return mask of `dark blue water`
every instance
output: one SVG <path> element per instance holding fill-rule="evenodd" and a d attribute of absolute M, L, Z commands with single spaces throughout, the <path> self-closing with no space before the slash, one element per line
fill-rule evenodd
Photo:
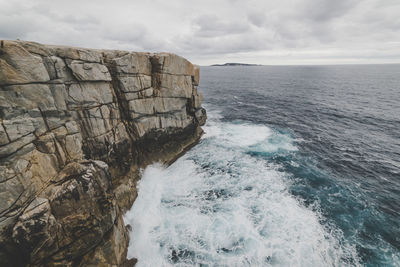
<path fill-rule="evenodd" d="M 346 242 L 355 247 L 360 263 L 366 266 L 400 266 L 400 65 L 354 65 L 350 66 L 286 66 L 240 67 L 201 67 L 201 87 L 205 104 L 212 109 L 218 109 L 222 115 L 221 120 L 229 123 L 246 122 L 258 125 L 265 125 L 278 132 L 292 137 L 298 150 L 292 151 L 247 151 L 248 156 L 274 163 L 291 180 L 289 192 L 305 206 L 321 214 L 320 223 L 328 228 L 337 229 L 343 233 L 341 242 Z"/>

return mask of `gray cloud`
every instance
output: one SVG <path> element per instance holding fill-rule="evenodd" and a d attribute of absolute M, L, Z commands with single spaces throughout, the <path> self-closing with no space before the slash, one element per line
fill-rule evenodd
<path fill-rule="evenodd" d="M 215 14 L 205 14 L 207 15 L 202 15 L 195 18 L 192 22 L 193 29 L 196 36 L 203 37 L 221 37 L 227 35 L 236 34 L 240 34 L 249 31 L 249 25 L 245 23 L 234 20 L 223 21 Z"/>
<path fill-rule="evenodd" d="M 353 8 L 355 8 L 356 4 L 363 3 L 353 0 L 334 0 L 336 1 L 328 0 L 309 0 L 304 2 L 297 8 L 300 8 L 299 13 L 301 19 L 305 13 L 307 16 L 304 18 L 316 22 L 321 22 L 323 23 L 331 20 L 335 18 L 344 16 L 346 13 L 351 12 Z"/>
<path fill-rule="evenodd" d="M 247 14 L 247 17 L 250 23 L 258 27 L 262 27 L 265 22 L 266 14 L 259 12 L 252 12 L 249 14 Z"/>
<path fill-rule="evenodd" d="M 167 1 L 157 0 L 141 1 L 137 0 L 93 1 L 12 0 L 0 0 L 0 39 L 23 39 L 46 43 L 71 45 L 98 48 L 121 49 L 141 51 L 168 51 L 182 55 L 199 64 L 206 64 L 231 60 L 269 64 L 288 64 L 369 63 L 400 62 L 400 2 L 396 0 L 283 0 L 275 1 L 253 0 L 209 0 L 197 1 L 173 0 Z"/>

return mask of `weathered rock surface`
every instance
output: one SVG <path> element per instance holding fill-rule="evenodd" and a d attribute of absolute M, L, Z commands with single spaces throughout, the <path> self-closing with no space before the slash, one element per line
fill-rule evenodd
<path fill-rule="evenodd" d="M 122 215 L 132 204 L 136 197 L 136 183 L 139 178 L 139 169 L 155 161 L 170 163 L 199 140 L 206 117 L 205 110 L 201 107 L 202 95 L 196 90 L 199 83 L 199 68 L 178 55 L 162 53 L 157 54 L 51 46 L 19 41 L 1 41 L 0 56 L 0 266 L 127 266 L 126 253 L 128 242 L 128 231 L 123 224 Z"/>

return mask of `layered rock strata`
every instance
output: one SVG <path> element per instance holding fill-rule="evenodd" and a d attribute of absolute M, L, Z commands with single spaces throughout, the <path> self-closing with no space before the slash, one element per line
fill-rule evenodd
<path fill-rule="evenodd" d="M 206 117 L 205 110 L 201 107 L 202 97 L 197 88 L 199 81 L 199 68 L 183 58 L 173 54 L 161 53 L 157 54 L 51 46 L 19 41 L 1 41 L 0 52 L 0 266 L 120 266 L 126 264 L 126 251 L 128 243 L 128 231 L 124 225 L 122 215 L 132 204 L 136 197 L 136 186 L 140 169 L 155 161 L 170 163 L 199 140 Z"/>

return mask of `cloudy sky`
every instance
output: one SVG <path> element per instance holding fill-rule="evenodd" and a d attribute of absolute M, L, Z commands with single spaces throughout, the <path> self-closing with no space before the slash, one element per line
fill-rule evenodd
<path fill-rule="evenodd" d="M 321 64 L 376 63 L 400 63 L 400 0 L 161 0 L 0 0 L 0 39 L 17 39 L 35 41 L 43 43 L 70 45 L 87 47 L 159 52 L 160 51 L 173 52 L 186 57 L 194 63 L 203 65 L 228 62 L 240 62 L 266 64 Z"/>

